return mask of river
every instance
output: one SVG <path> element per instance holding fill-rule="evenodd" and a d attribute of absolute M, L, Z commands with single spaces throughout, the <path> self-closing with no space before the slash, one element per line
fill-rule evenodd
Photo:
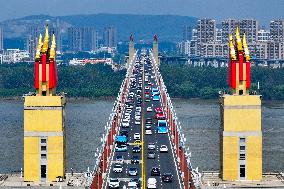
<path fill-rule="evenodd" d="M 100 143 L 100 137 L 104 133 L 104 129 L 113 105 L 114 100 L 106 100 L 76 102 L 72 101 L 67 103 L 66 110 L 66 132 L 67 154 L 67 169 L 73 168 L 77 173 L 86 170 L 89 165 L 90 169 L 94 164 L 95 158 L 94 154 Z M 220 163 L 219 160 L 219 136 L 220 118 L 218 101 L 210 100 L 189 100 L 173 99 L 173 103 L 179 120 L 183 128 L 184 133 L 187 140 L 187 145 L 192 153 L 191 161 L 194 168 L 198 166 L 200 170 L 219 170 Z M 20 170 L 23 165 L 23 102 L 19 101 L 14 101 L 0 100 L 0 173 L 8 173 Z M 272 171 L 284 171 L 284 102 L 265 102 L 262 108 L 263 149 L 263 168 L 265 172 Z"/>

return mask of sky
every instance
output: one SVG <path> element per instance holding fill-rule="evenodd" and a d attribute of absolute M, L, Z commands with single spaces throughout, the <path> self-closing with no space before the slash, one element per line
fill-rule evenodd
<path fill-rule="evenodd" d="M 215 19 L 218 21 L 228 18 L 254 18 L 260 21 L 261 25 L 267 25 L 271 19 L 284 19 L 284 0 L 0 0 L 0 21 L 17 18 L 30 15 L 45 14 L 53 16 L 71 15 L 78 14 L 114 13 L 123 14 L 140 14 L 163 15 L 167 14 L 174 15 L 192 16 L 200 18 L 210 18 Z"/>

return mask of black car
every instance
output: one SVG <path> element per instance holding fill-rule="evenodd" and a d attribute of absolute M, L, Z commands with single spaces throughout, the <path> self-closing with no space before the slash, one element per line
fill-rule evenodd
<path fill-rule="evenodd" d="M 131 159 L 131 163 L 139 163 L 139 157 L 137 156 L 132 156 Z"/>
<path fill-rule="evenodd" d="M 160 169 L 157 167 L 153 167 L 151 171 L 151 176 L 160 176 Z"/>
<path fill-rule="evenodd" d="M 132 182 L 136 182 L 137 183 L 137 187 L 141 187 L 141 181 L 137 178 L 133 178 L 129 181 Z"/>
<path fill-rule="evenodd" d="M 128 131 L 126 130 L 121 130 L 120 132 L 120 136 L 123 136 L 128 137 Z"/>
<path fill-rule="evenodd" d="M 170 173 L 164 173 L 162 176 L 162 181 L 165 182 L 172 182 L 173 178 L 173 175 Z"/>
<path fill-rule="evenodd" d="M 139 153 L 141 151 L 141 147 L 139 146 L 135 146 L 132 148 L 132 152 L 135 153 Z"/>

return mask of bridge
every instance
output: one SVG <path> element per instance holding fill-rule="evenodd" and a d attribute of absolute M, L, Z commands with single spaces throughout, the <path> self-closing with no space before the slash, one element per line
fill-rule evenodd
<path fill-rule="evenodd" d="M 92 182 L 90 188 L 94 189 L 109 188 L 179 188 L 190 189 L 198 187 L 200 183 L 200 175 L 197 169 L 193 169 L 190 162 L 191 152 L 185 146 L 186 139 L 182 133 L 182 129 L 175 112 L 173 106 L 162 77 L 159 71 L 159 61 L 158 54 L 157 37 L 154 37 L 153 50 L 134 51 L 133 36 L 130 37 L 128 66 L 126 75 L 121 87 L 109 118 L 109 122 L 105 128 L 106 132 L 101 138 L 102 148 L 98 149 L 94 157 L 96 161 L 92 175 Z"/>

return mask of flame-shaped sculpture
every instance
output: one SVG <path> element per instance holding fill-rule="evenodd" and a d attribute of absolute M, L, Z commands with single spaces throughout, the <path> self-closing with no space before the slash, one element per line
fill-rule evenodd
<path fill-rule="evenodd" d="M 245 32 L 243 35 L 243 39 L 241 39 L 239 28 L 237 26 L 236 30 L 236 34 L 235 43 L 234 45 L 233 35 L 231 34 L 230 33 L 229 44 L 229 61 L 228 65 L 229 69 L 228 80 L 229 85 L 233 90 L 235 95 L 244 95 L 248 94 L 248 90 L 250 89 L 250 58 Z"/>
<path fill-rule="evenodd" d="M 55 62 L 56 54 L 56 42 L 54 33 L 53 32 L 52 39 L 52 43 L 50 48 L 49 45 L 49 36 L 48 25 L 46 25 L 45 32 L 44 40 L 42 43 L 42 35 L 40 34 L 36 53 L 35 64 L 35 81 L 34 85 L 38 96 L 51 96 L 55 95 L 55 90 L 58 80 L 57 75 L 56 60 Z"/>

